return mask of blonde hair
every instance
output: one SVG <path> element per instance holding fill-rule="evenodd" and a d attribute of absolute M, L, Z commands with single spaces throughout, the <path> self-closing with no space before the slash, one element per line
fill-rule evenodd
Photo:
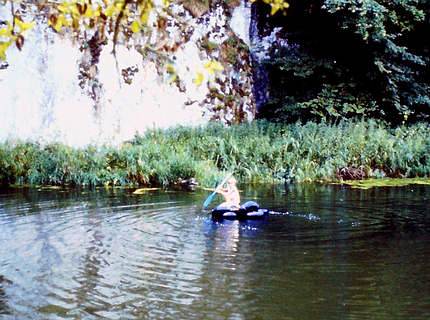
<path fill-rule="evenodd" d="M 237 180 L 233 177 L 232 177 L 228 179 L 227 183 L 230 184 L 236 184 L 237 182 Z"/>

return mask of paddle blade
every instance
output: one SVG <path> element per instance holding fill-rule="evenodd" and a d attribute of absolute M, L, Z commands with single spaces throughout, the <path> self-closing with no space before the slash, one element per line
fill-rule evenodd
<path fill-rule="evenodd" d="M 209 195 L 207 199 L 205 201 L 203 205 L 204 210 L 205 209 L 209 206 L 216 194 L 214 191 L 213 193 Z"/>

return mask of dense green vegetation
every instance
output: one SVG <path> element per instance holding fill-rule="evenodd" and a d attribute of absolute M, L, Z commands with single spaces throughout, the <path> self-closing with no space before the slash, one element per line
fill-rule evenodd
<path fill-rule="evenodd" d="M 332 181 L 344 178 L 391 177 L 419 177 L 430 176 L 430 129 L 428 124 L 417 124 L 410 126 L 402 126 L 392 129 L 383 123 L 372 121 L 342 122 L 337 124 L 313 123 L 284 125 L 262 122 L 227 127 L 217 124 L 196 128 L 180 127 L 167 130 L 154 130 L 118 147 L 88 147 L 81 150 L 58 144 L 40 145 L 36 143 L 12 142 L 0 144 L 0 180 L 2 184 L 63 185 L 91 186 L 106 185 L 165 186 L 177 183 L 183 179 L 194 177 L 203 185 L 210 186 L 227 171 L 233 172 L 243 183 L 294 181 L 298 182 L 319 181 Z"/>
<path fill-rule="evenodd" d="M 267 18 L 262 12 L 260 22 L 260 28 L 271 30 L 275 27 L 285 27 L 277 35 L 287 40 L 288 45 L 273 48 L 272 56 L 268 63 L 271 96 L 263 115 L 281 121 L 288 121 L 316 119 L 340 119 L 361 116 L 383 119 L 397 124 L 424 120 L 428 121 L 430 114 L 430 1 L 426 0 L 289 0 L 290 7 L 286 16 L 278 15 Z M 264 7 L 259 9 L 264 13 Z"/>

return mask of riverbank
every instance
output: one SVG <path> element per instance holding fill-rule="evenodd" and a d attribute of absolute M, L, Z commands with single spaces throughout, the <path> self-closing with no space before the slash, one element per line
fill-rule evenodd
<path fill-rule="evenodd" d="M 229 127 L 216 124 L 196 128 L 180 127 L 164 130 L 152 130 L 118 147 L 106 146 L 99 147 L 91 146 L 79 149 L 59 144 L 42 145 L 31 142 L 8 142 L 0 144 L 0 184 L 5 185 L 28 185 L 117 186 L 167 186 L 181 183 L 193 177 L 203 186 L 212 186 L 226 171 L 233 172 L 242 183 L 313 182 L 330 182 L 346 179 L 426 177 L 430 176 L 430 125 L 424 123 L 393 128 L 377 121 L 341 122 L 337 124 L 316 123 L 280 125 L 261 121 Z"/>

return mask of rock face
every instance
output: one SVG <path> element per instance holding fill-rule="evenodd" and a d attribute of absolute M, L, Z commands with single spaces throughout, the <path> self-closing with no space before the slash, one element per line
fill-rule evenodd
<path fill-rule="evenodd" d="M 228 124 L 252 120 L 255 114 L 255 105 L 249 44 L 250 5 L 243 2 L 226 5 L 225 2 L 213 3 L 206 8 L 187 9 L 186 1 L 181 4 L 173 4 L 169 9 L 170 14 L 161 19 L 153 18 L 154 30 L 145 36 L 132 36 L 133 46 L 116 45 L 116 58 L 112 55 L 112 39 L 99 39 L 96 33 L 83 45 L 54 33 L 45 23 L 40 23 L 28 34 L 21 52 L 14 48 L 7 50 L 8 62 L 2 64 L 0 70 L 0 95 L 2 99 L 0 106 L 0 141 L 19 139 L 47 142 L 60 142 L 77 146 L 89 144 L 120 143 L 131 138 L 137 133 L 143 133 L 147 128 L 202 124 L 211 120 L 218 120 Z M 0 15 L 0 20 L 8 18 Z"/>

